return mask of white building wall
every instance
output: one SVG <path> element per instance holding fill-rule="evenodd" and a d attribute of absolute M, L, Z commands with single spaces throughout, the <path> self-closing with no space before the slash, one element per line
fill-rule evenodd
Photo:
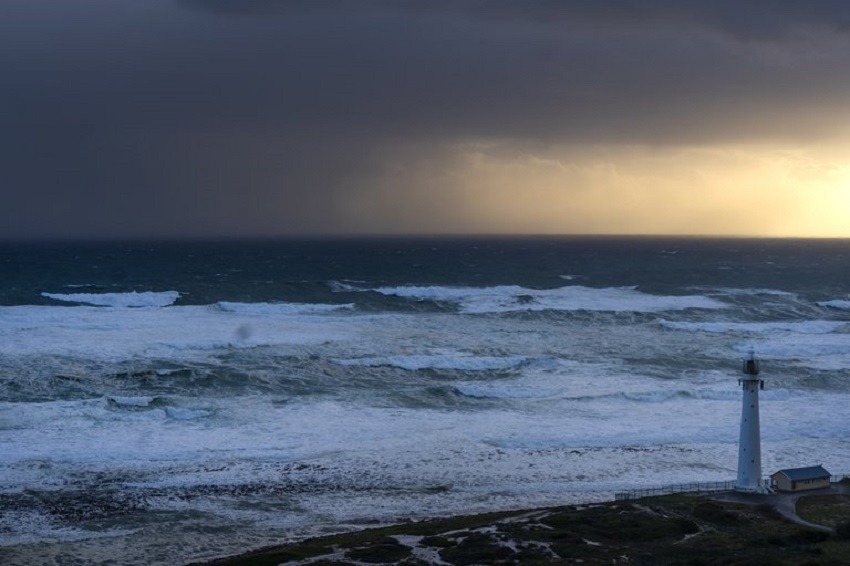
<path fill-rule="evenodd" d="M 742 379 L 743 388 L 742 411 L 739 445 L 738 471 L 736 489 L 742 491 L 763 491 L 760 444 L 759 399 L 758 395 L 760 383 L 759 379 Z"/>

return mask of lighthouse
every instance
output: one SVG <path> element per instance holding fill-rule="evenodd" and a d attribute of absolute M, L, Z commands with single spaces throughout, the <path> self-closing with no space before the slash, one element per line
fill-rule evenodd
<path fill-rule="evenodd" d="M 755 358 L 754 351 L 750 350 L 743 362 L 743 372 L 745 376 L 738 380 L 743 390 L 742 407 L 739 446 L 737 479 L 735 489 L 739 491 L 761 493 L 766 491 L 763 484 L 762 476 L 760 444 L 759 401 L 759 389 L 763 389 L 764 381 L 758 378 L 759 368 L 758 362 Z"/>

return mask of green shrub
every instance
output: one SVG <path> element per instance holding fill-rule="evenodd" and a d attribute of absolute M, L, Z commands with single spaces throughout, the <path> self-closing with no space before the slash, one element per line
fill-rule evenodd
<path fill-rule="evenodd" d="M 458 566 L 462 566 L 474 564 L 485 564 L 509 557 L 514 554 L 512 550 L 495 542 L 490 536 L 479 533 L 472 533 L 456 546 L 443 549 L 439 553 L 442 560 L 449 562 Z"/>
<path fill-rule="evenodd" d="M 367 546 L 355 548 L 346 552 L 346 557 L 358 561 L 370 563 L 394 563 L 411 555 L 411 549 L 404 545 L 399 544 L 395 539 L 388 537 L 374 542 Z"/>
<path fill-rule="evenodd" d="M 834 533 L 837 539 L 844 540 L 850 540 L 850 521 L 845 521 L 840 523 L 834 528 Z"/>
<path fill-rule="evenodd" d="M 738 521 L 738 516 L 728 511 L 720 505 L 714 502 L 707 501 L 699 504 L 693 509 L 693 515 L 699 519 L 713 523 L 722 525 L 726 525 L 734 523 Z"/>
<path fill-rule="evenodd" d="M 438 535 L 432 536 L 426 536 L 419 542 L 423 545 L 433 547 L 445 548 L 456 545 L 457 541 L 446 537 Z"/>
<path fill-rule="evenodd" d="M 678 530 L 681 534 L 686 535 L 694 534 L 699 532 L 699 528 L 697 524 L 690 520 L 683 518 L 675 520 Z"/>
<path fill-rule="evenodd" d="M 803 530 L 790 537 L 795 544 L 816 544 L 827 540 L 830 536 L 828 532 L 819 530 Z"/>

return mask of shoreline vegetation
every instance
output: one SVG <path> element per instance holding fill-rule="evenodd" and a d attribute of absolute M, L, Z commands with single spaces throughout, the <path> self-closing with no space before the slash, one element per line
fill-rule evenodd
<path fill-rule="evenodd" d="M 681 494 L 656 496 L 625 502 L 610 502 L 463 516 L 408 523 L 310 539 L 207 562 L 206 566 L 269 566 L 281 564 L 397 564 L 416 565 L 527 564 L 730 565 L 831 565 L 850 564 L 850 481 L 844 479 L 838 488 L 800 495 L 795 508 L 800 519 L 821 525 L 820 529 L 797 524 L 777 511 L 778 504 L 764 503 L 764 496 L 725 498 L 712 495 Z"/>

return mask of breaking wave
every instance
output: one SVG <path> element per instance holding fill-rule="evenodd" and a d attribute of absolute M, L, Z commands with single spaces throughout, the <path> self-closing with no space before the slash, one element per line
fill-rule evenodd
<path fill-rule="evenodd" d="M 344 310 L 352 310 L 356 306 L 352 303 L 342 304 L 286 303 L 242 303 L 221 301 L 215 304 L 220 311 L 242 314 L 266 315 L 291 314 L 311 314 Z"/>
<path fill-rule="evenodd" d="M 170 306 L 180 297 L 180 293 L 176 291 L 152 292 L 133 292 L 124 293 L 83 293 L 63 294 L 42 292 L 42 296 L 58 301 L 119 308 L 162 307 Z"/>
<path fill-rule="evenodd" d="M 850 368 L 850 333 L 835 333 L 837 334 L 816 335 L 774 336 L 757 345 L 756 350 L 759 354 L 770 357 L 802 360 L 808 363 L 823 363 L 819 358 L 836 356 L 840 359 L 845 360 L 844 364 L 836 367 Z M 749 348 L 750 344 L 740 344 L 737 349 L 743 353 Z"/>
<path fill-rule="evenodd" d="M 550 310 L 565 311 L 651 312 L 692 309 L 719 309 L 728 307 L 725 303 L 709 297 L 698 295 L 674 296 L 662 296 L 643 293 L 632 287 L 591 288 L 583 286 L 569 286 L 552 289 L 532 289 L 513 285 L 488 287 L 402 286 L 369 289 L 388 296 L 395 296 L 407 299 L 454 303 L 462 313 L 476 314 Z"/>
<path fill-rule="evenodd" d="M 850 310 L 850 300 L 829 300 L 816 303 L 820 306 L 843 310 Z"/>
<path fill-rule="evenodd" d="M 106 396 L 107 407 L 130 410 L 143 410 L 157 407 L 164 406 L 166 402 L 164 398 L 156 396 Z"/>
<path fill-rule="evenodd" d="M 720 294 L 734 296 L 752 296 L 767 295 L 791 297 L 797 296 L 795 293 L 775 289 L 763 288 L 731 288 L 725 287 L 712 289 L 704 287 L 693 287 L 694 290 L 709 291 Z"/>
<path fill-rule="evenodd" d="M 345 366 L 357 366 L 374 367 L 389 366 L 411 371 L 415 371 L 427 369 L 467 371 L 492 371 L 505 370 L 518 367 L 528 362 L 528 358 L 523 356 L 498 357 L 486 356 L 446 355 L 409 355 L 403 356 L 374 357 L 350 359 L 336 359 L 330 360 L 335 364 Z"/>
<path fill-rule="evenodd" d="M 681 330 L 695 332 L 719 333 L 734 332 L 761 333 L 781 331 L 805 334 L 828 334 L 847 327 L 850 323 L 841 321 L 827 321 L 821 320 L 794 322 L 774 322 L 752 323 L 720 322 L 680 322 L 664 320 L 660 320 L 659 324 L 664 328 L 672 330 Z"/>

